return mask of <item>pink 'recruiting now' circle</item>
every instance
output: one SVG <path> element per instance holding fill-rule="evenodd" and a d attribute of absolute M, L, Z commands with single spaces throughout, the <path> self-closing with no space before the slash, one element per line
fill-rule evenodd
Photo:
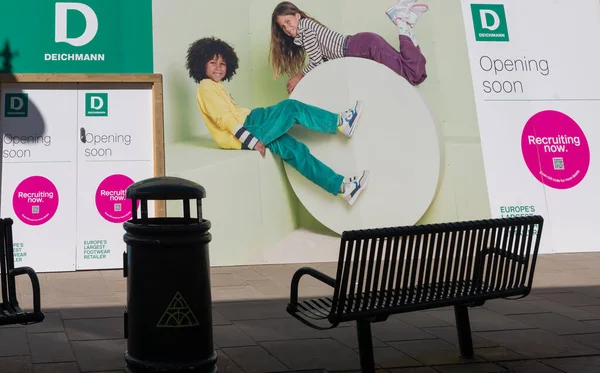
<path fill-rule="evenodd" d="M 524 160 L 531 173 L 543 184 L 556 189 L 568 189 L 577 186 L 585 177 L 588 171 L 590 163 L 590 150 L 586 137 L 579 125 L 570 117 L 562 112 L 551 110 L 546 110 L 533 115 L 527 122 L 522 132 L 521 147 Z"/>
<path fill-rule="evenodd" d="M 44 224 L 50 220 L 54 216 L 58 209 L 59 201 L 59 195 L 56 186 L 48 179 L 42 176 L 32 176 L 23 180 L 15 189 L 13 196 L 13 209 L 18 219 L 24 223 L 29 225 L 36 226 Z"/>
<path fill-rule="evenodd" d="M 115 174 L 107 177 L 100 183 L 96 191 L 95 201 L 97 209 L 101 216 L 106 220 L 112 223 L 122 223 L 131 219 L 132 215 L 131 200 L 126 198 L 126 189 L 135 182 L 132 179 L 122 174 Z"/>

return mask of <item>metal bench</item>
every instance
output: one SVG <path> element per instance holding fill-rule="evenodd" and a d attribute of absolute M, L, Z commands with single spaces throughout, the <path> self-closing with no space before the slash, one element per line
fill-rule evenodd
<path fill-rule="evenodd" d="M 0 303 L 0 326 L 14 324 L 30 324 L 42 322 L 46 316 L 41 312 L 40 289 L 39 281 L 36 273 L 31 267 L 24 267 L 14 268 L 14 259 L 12 230 L 13 220 L 9 218 L 0 219 L 0 233 L 1 237 L 0 246 L 0 280 L 2 299 L 2 303 Z M 16 295 L 16 276 L 27 274 L 31 281 L 33 289 L 33 306 L 34 310 L 31 312 L 25 312 L 19 305 Z"/>
<path fill-rule="evenodd" d="M 385 321 L 390 315 L 434 308 L 454 306 L 460 351 L 463 357 L 474 357 L 468 308 L 482 305 L 489 299 L 527 296 L 531 291 L 543 224 L 542 216 L 522 217 L 351 231 L 342 233 L 337 270 L 335 279 L 308 266 L 297 270 L 291 281 L 291 292 L 287 312 L 310 327 L 317 329 L 331 329 L 343 322 L 356 321 L 362 372 L 374 372 L 374 360 L 370 323 Z M 298 284 L 305 274 L 332 286 L 332 296 L 315 299 L 298 300 Z"/>

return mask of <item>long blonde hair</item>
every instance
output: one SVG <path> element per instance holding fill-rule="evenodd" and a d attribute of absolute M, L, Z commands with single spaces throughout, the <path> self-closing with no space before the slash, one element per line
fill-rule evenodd
<path fill-rule="evenodd" d="M 289 76 L 297 75 L 301 70 L 305 60 L 306 52 L 301 46 L 294 44 L 294 38 L 286 35 L 277 23 L 277 18 L 280 16 L 300 14 L 301 18 L 311 19 L 319 24 L 324 25 L 301 10 L 291 2 L 285 1 L 278 4 L 275 8 L 272 14 L 271 27 L 271 39 L 269 55 L 269 60 L 274 72 L 274 77 L 277 78 L 281 75 L 286 74 Z"/>

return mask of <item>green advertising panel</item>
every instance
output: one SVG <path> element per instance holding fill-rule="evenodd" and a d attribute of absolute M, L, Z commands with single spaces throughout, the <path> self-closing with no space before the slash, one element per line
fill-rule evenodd
<path fill-rule="evenodd" d="M 152 0 L 81 0 L 77 2 L 64 2 L 53 0 L 0 1 L 0 71 L 14 73 L 153 73 L 152 12 Z"/>

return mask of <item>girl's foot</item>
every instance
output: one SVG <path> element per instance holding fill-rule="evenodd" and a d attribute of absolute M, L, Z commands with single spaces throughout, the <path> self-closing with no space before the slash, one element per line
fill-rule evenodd
<path fill-rule="evenodd" d="M 340 114 L 339 119 L 338 126 L 338 130 L 349 138 L 352 137 L 353 133 L 355 129 L 361 114 L 362 110 L 362 101 L 358 100 L 352 108 Z"/>
<path fill-rule="evenodd" d="M 406 17 L 401 17 L 399 11 L 395 20 L 395 22 L 398 28 L 399 35 L 405 35 L 411 39 L 415 47 L 419 46 L 415 35 L 413 28 L 422 14 L 426 12 L 428 9 L 427 5 L 421 4 L 415 4 L 411 9 L 411 10 Z"/>
<path fill-rule="evenodd" d="M 414 26 L 418 21 L 423 13 L 427 12 L 429 8 L 426 4 L 414 4 L 414 2 L 408 6 L 394 8 L 396 9 L 393 12 L 388 14 L 388 15 L 394 24 L 398 25 L 398 20 L 401 20 L 407 23 L 410 27 L 414 27 Z"/>
<path fill-rule="evenodd" d="M 391 7 L 385 12 L 390 19 L 395 25 L 396 23 L 396 14 L 400 11 L 408 13 L 408 12 L 411 8 L 415 4 L 417 0 L 398 0 L 396 4 L 395 4 Z"/>
<path fill-rule="evenodd" d="M 347 203 L 351 206 L 354 204 L 359 196 L 366 187 L 370 178 L 370 174 L 368 170 L 363 170 L 361 177 L 356 176 L 344 179 L 342 186 L 341 195 Z"/>
<path fill-rule="evenodd" d="M 411 10 L 408 15 L 408 18 L 404 20 L 412 27 L 417 23 L 422 14 L 423 14 L 428 11 L 429 7 L 425 4 L 415 4 L 411 9 Z"/>

